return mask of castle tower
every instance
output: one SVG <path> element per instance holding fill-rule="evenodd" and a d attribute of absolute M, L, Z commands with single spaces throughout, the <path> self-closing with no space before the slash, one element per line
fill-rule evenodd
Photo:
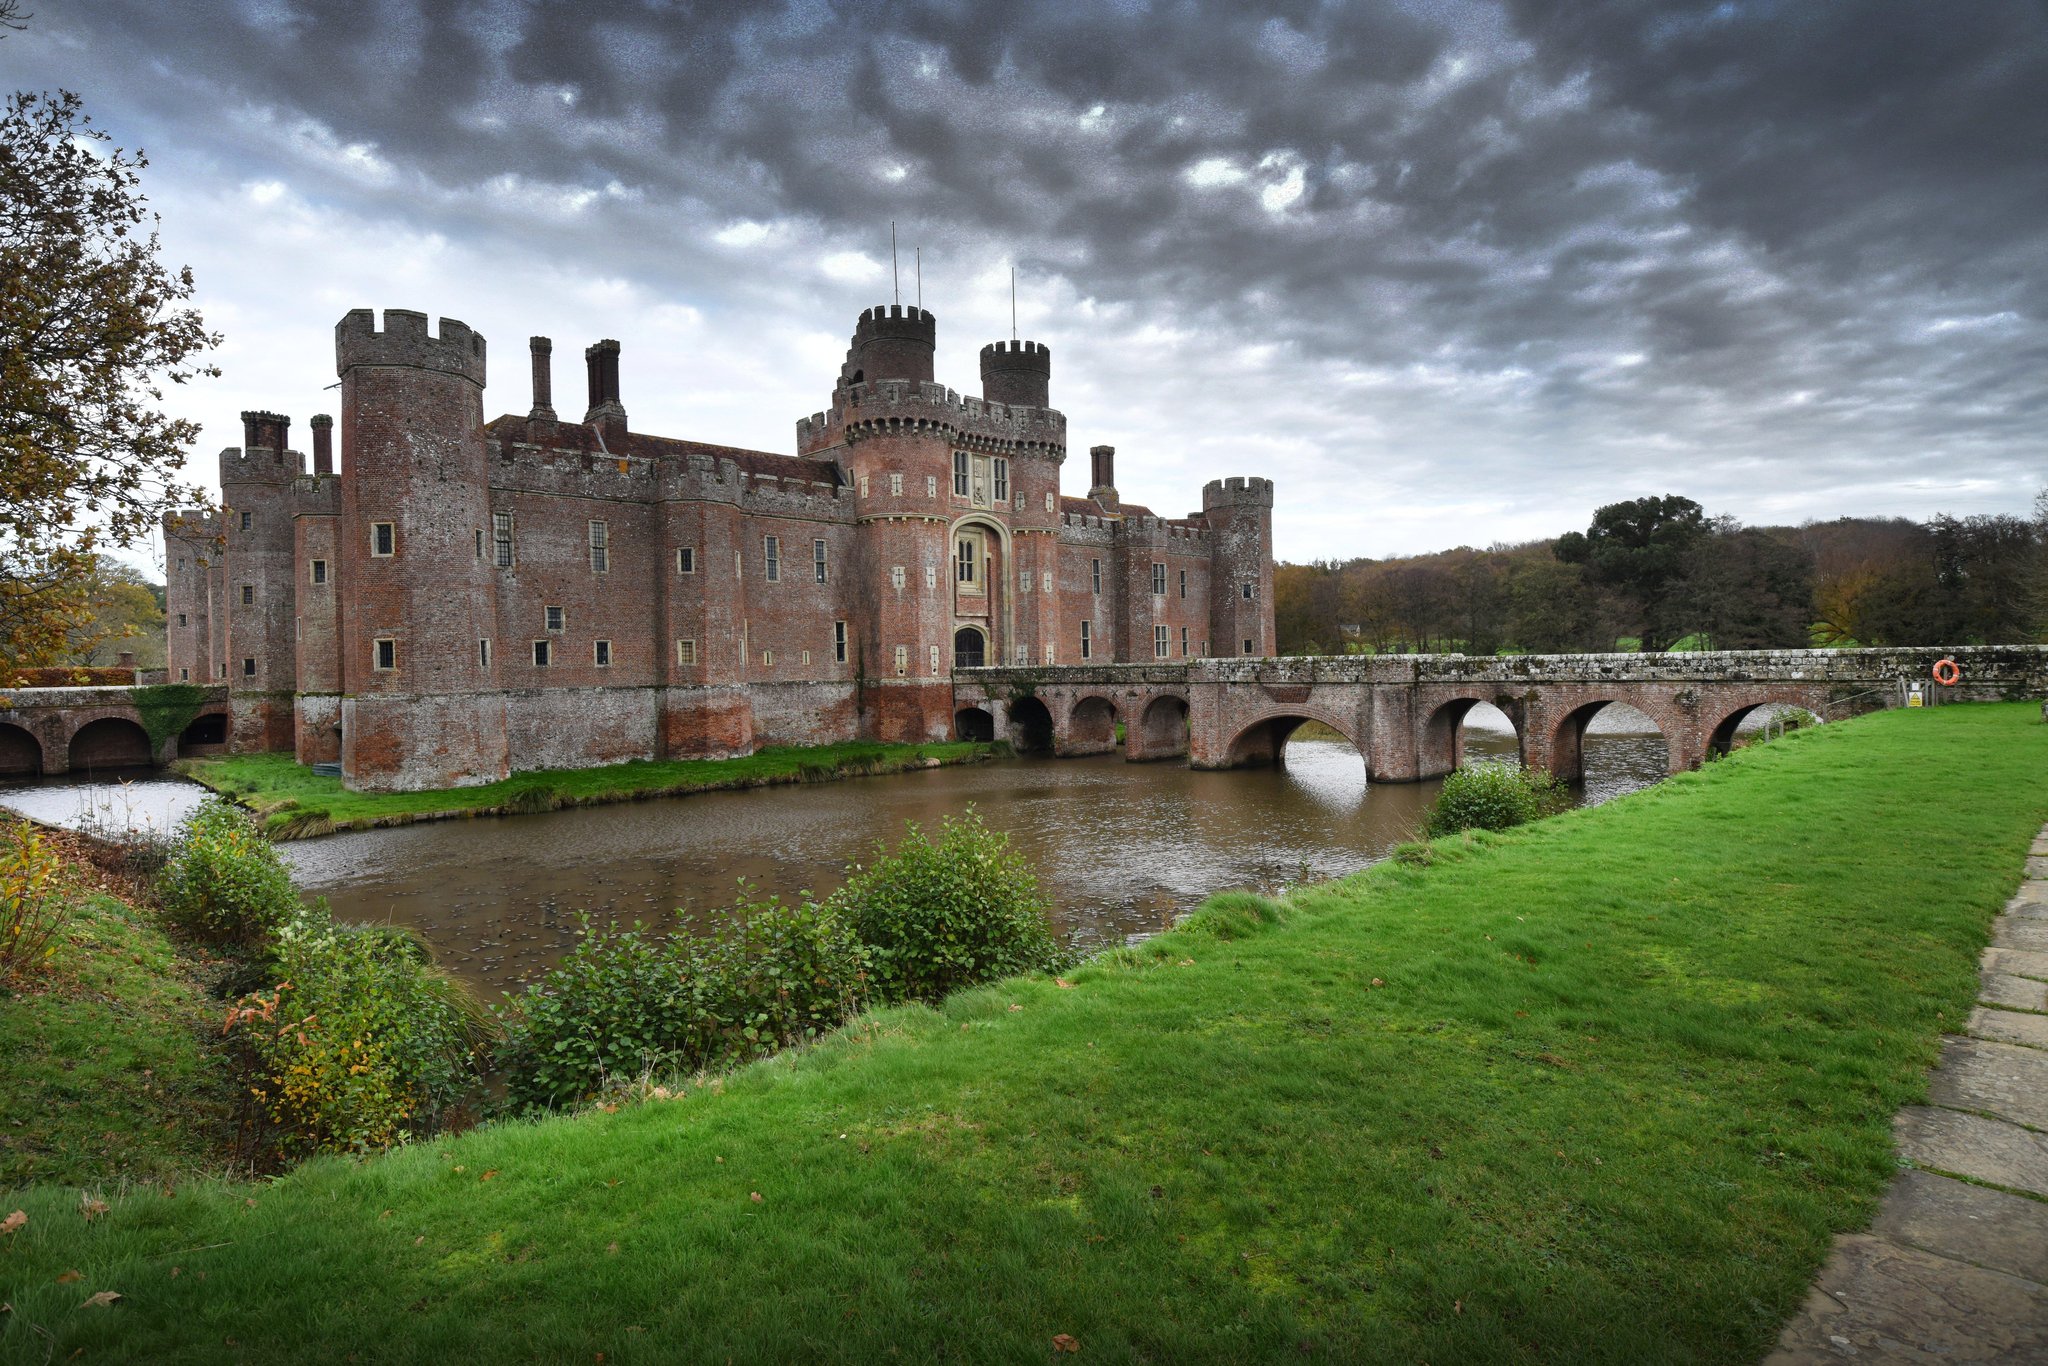
<path fill-rule="evenodd" d="M 979 354 L 983 399 L 1009 405 L 1025 405 L 1042 408 L 1049 407 L 1050 349 L 1036 341 L 1009 341 L 985 345 Z"/>
<path fill-rule="evenodd" d="M 1203 514 L 1212 534 L 1212 558 L 1210 571 L 1212 652 L 1216 655 L 1265 656 L 1274 652 L 1271 515 L 1274 499 L 1273 483 L 1266 478 L 1234 478 L 1211 481 L 1203 489 Z"/>
<path fill-rule="evenodd" d="M 928 384 L 934 380 L 935 316 L 917 306 L 878 305 L 861 313 L 841 376 L 841 385 L 896 379 Z"/>
<path fill-rule="evenodd" d="M 340 575 L 349 603 L 337 633 L 342 664 L 341 760 L 348 785 L 369 790 L 410 790 L 479 784 L 505 777 L 509 767 L 504 712 L 496 665 L 494 570 L 483 552 L 491 527 L 482 409 L 486 342 L 459 321 L 443 318 L 434 337 L 422 313 L 388 308 L 381 332 L 371 309 L 347 313 L 336 328 L 343 453 L 337 538 Z"/>
<path fill-rule="evenodd" d="M 293 566 L 292 480 L 301 472 L 302 457 L 286 448 L 290 419 L 271 412 L 243 412 L 244 444 L 220 453 L 219 475 L 226 512 L 223 524 L 221 599 L 216 601 L 215 643 L 220 655 L 212 672 L 223 672 L 231 694 L 231 745 L 241 750 L 271 750 L 291 747 L 292 699 L 296 686 L 294 634 L 296 577 Z"/>

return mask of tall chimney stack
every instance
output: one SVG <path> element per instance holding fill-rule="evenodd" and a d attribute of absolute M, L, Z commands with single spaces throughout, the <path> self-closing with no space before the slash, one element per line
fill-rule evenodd
<path fill-rule="evenodd" d="M 590 405 L 584 419 L 585 424 L 596 427 L 607 450 L 619 455 L 624 452 L 613 448 L 623 446 L 627 432 L 627 414 L 620 400 L 619 360 L 620 343 L 613 339 L 605 339 L 585 349 Z"/>
<path fill-rule="evenodd" d="M 1114 446 L 1098 445 L 1090 448 L 1091 464 L 1091 486 L 1087 497 L 1107 507 L 1114 507 L 1119 500 L 1114 484 Z"/>
<path fill-rule="evenodd" d="M 327 414 L 316 414 L 308 421 L 313 435 L 313 473 L 317 476 L 334 474 L 332 442 L 333 417 Z"/>
<path fill-rule="evenodd" d="M 529 342 L 531 357 L 533 404 L 529 416 L 533 420 L 556 420 L 557 414 L 552 405 L 551 382 L 551 339 L 543 336 L 532 336 Z"/>

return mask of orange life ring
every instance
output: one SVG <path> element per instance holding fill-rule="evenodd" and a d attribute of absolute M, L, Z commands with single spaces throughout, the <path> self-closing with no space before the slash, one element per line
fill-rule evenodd
<path fill-rule="evenodd" d="M 1935 682 L 1944 686 L 1953 686 L 1959 682 L 1962 671 L 1952 658 L 1943 658 L 1933 666 L 1932 675 Z"/>

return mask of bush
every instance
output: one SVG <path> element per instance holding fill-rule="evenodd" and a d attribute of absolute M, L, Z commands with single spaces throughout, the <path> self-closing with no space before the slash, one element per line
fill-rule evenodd
<path fill-rule="evenodd" d="M 54 951 L 54 940 L 70 918 L 70 887 L 64 875 L 62 859 L 43 834 L 27 821 L 9 822 L 0 837 L 0 983 L 40 970 Z"/>
<path fill-rule="evenodd" d="M 272 936 L 297 918 L 303 906 L 276 851 L 255 829 L 241 810 L 218 798 L 207 800 L 187 817 L 157 885 L 159 903 L 169 922 L 210 941 L 249 946 Z"/>
<path fill-rule="evenodd" d="M 461 985 L 433 965 L 423 945 L 404 933 L 335 926 L 322 911 L 304 913 L 276 935 L 277 989 L 245 998 L 229 1016 L 229 1028 L 240 1028 L 256 1055 L 262 1079 L 253 1089 L 290 1148 L 314 1152 L 362 1152 L 388 1147 L 439 1127 L 451 1109 L 475 1092 L 490 1033 L 489 1019 Z"/>
<path fill-rule="evenodd" d="M 1569 801 L 1569 791 L 1553 776 L 1503 764 L 1486 764 L 1452 771 L 1426 816 L 1425 831 L 1432 839 L 1470 829 L 1504 830 L 1562 809 Z"/>
<path fill-rule="evenodd" d="M 579 941 L 561 965 L 527 989 L 510 1010 L 506 1041 L 497 1058 L 513 1101 L 526 1108 L 549 1108 L 576 1103 L 620 1083 L 655 1075 L 732 1065 L 829 1032 L 860 1008 L 866 992 L 866 955 L 841 920 L 816 903 L 786 905 L 743 884 L 739 906 L 716 914 L 706 935 L 650 935 L 644 926 L 601 931 L 585 921 Z"/>
<path fill-rule="evenodd" d="M 961 816 L 944 818 L 936 844 L 914 824 L 894 855 L 879 855 L 874 867 L 856 871 L 827 904 L 870 951 L 869 966 L 877 999 L 934 1001 L 959 988 L 1057 965 L 1061 953 L 1045 916 L 1035 877 L 1021 857 L 1009 850 L 1007 835 L 991 831 L 971 808 Z"/>

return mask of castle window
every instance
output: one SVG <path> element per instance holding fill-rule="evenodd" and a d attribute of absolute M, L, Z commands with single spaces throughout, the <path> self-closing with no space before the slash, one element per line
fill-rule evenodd
<path fill-rule="evenodd" d="M 694 547 L 683 547 L 676 551 L 677 570 L 679 574 L 694 574 L 696 570 L 696 560 Z"/>
<path fill-rule="evenodd" d="M 1178 571 L 1178 596 L 1182 599 L 1187 598 L 1188 580 L 1188 572 L 1185 568 Z"/>
<path fill-rule="evenodd" d="M 900 497 L 903 492 L 903 477 L 901 473 L 891 473 L 889 477 L 891 496 Z"/>
<path fill-rule="evenodd" d="M 396 666 L 396 639 L 386 638 L 378 638 L 373 641 L 374 655 L 374 670 L 379 671 L 393 671 Z"/>
<path fill-rule="evenodd" d="M 800 661 L 802 665 L 809 666 L 811 662 L 811 652 L 807 649 L 800 651 Z"/>
<path fill-rule="evenodd" d="M 478 654 L 480 667 L 489 669 L 491 660 L 491 641 L 487 638 L 479 639 L 479 650 Z"/>
<path fill-rule="evenodd" d="M 178 557 L 177 564 L 178 570 L 183 571 L 186 567 L 186 557 L 182 556 Z"/>
<path fill-rule="evenodd" d="M 372 524 L 371 549 L 372 557 L 392 557 L 395 553 L 395 525 L 390 522 L 375 522 Z"/>
<path fill-rule="evenodd" d="M 953 457 L 953 483 L 955 496 L 966 497 L 970 492 L 970 457 L 966 451 L 955 451 Z"/>
<path fill-rule="evenodd" d="M 1041 577 L 1041 586 L 1043 591 L 1049 593 L 1053 591 L 1053 574 L 1049 571 L 1044 571 Z"/>
<path fill-rule="evenodd" d="M 977 542 L 973 537 L 960 537 L 956 543 L 956 581 L 963 586 L 973 587 L 980 582 L 979 560 Z"/>
<path fill-rule="evenodd" d="M 314 585 L 325 585 L 328 581 L 328 562 L 324 559 L 315 559 L 310 562 L 310 582 Z"/>
<path fill-rule="evenodd" d="M 828 579 L 827 542 L 823 539 L 813 539 L 813 550 L 814 578 L 817 583 L 826 583 Z"/>
<path fill-rule="evenodd" d="M 905 578 L 904 567 L 900 565 L 891 566 L 890 576 L 893 589 L 901 591 L 905 585 Z"/>
<path fill-rule="evenodd" d="M 601 520 L 593 520 L 588 523 L 588 541 L 590 564 L 592 571 L 596 573 L 607 573 L 609 568 L 608 537 L 608 523 Z"/>
<path fill-rule="evenodd" d="M 1008 502 L 1010 498 L 1009 477 L 1009 461 L 1005 458 L 997 457 L 991 461 L 994 487 L 994 499 L 998 502 Z"/>
<path fill-rule="evenodd" d="M 906 646 L 899 645 L 894 648 L 894 656 L 895 672 L 897 676 L 904 676 L 907 672 L 908 650 Z"/>
<path fill-rule="evenodd" d="M 244 606 L 254 606 L 254 592 L 253 585 L 241 585 L 240 591 L 241 603 Z"/>
<path fill-rule="evenodd" d="M 844 663 L 847 659 L 847 622 L 838 620 L 834 625 L 834 656 L 835 662 Z"/>
<path fill-rule="evenodd" d="M 928 475 L 926 478 L 926 494 L 928 498 L 936 498 L 937 492 L 937 483 L 936 476 Z"/>
<path fill-rule="evenodd" d="M 1198 657 L 1207 657 L 1208 653 L 1208 641 L 1205 639 L 1199 643 L 1198 653 Z"/>
<path fill-rule="evenodd" d="M 594 666 L 601 668 L 609 667 L 612 662 L 612 646 L 609 640 L 600 639 L 593 642 L 593 650 Z"/>
<path fill-rule="evenodd" d="M 187 614 L 181 612 L 178 616 L 178 622 L 179 626 L 183 627 L 187 625 Z"/>
<path fill-rule="evenodd" d="M 1189 628 L 1183 625 L 1180 629 L 1180 655 L 1185 658 L 1189 652 L 1188 648 L 1189 640 Z"/>
<path fill-rule="evenodd" d="M 1241 597 L 1245 600 L 1253 600 L 1255 593 L 1255 585 L 1251 582 L 1247 581 L 1241 585 Z"/>
<path fill-rule="evenodd" d="M 502 568 L 510 567 L 514 564 L 513 541 L 513 519 L 510 513 L 495 513 L 493 517 L 494 564 Z"/>
<path fill-rule="evenodd" d="M 772 535 L 763 537 L 765 576 L 765 581 L 772 583 L 779 582 L 780 563 L 779 546 L 779 537 Z"/>
<path fill-rule="evenodd" d="M 1054 643 L 1048 642 L 1045 647 L 1045 664 L 1052 667 L 1056 662 L 1056 647 Z"/>
<path fill-rule="evenodd" d="M 773 667 L 775 660 L 774 651 L 771 649 L 764 649 L 762 653 L 762 663 L 764 667 Z"/>
<path fill-rule="evenodd" d="M 1100 595 L 1102 588 L 1101 562 L 1099 558 L 1091 560 L 1091 591 L 1096 595 Z"/>
<path fill-rule="evenodd" d="M 181 668 L 179 672 L 181 682 L 189 681 L 189 668 Z"/>
<path fill-rule="evenodd" d="M 535 667 L 548 667 L 551 662 L 551 641 L 543 639 L 532 642 L 533 650 L 533 662 Z"/>
<path fill-rule="evenodd" d="M 1092 657 L 1092 623 L 1084 620 L 1080 624 L 1079 648 L 1081 659 L 1086 660 Z"/>
<path fill-rule="evenodd" d="M 1245 638 L 1242 643 L 1243 646 L 1242 653 L 1247 656 L 1253 654 L 1254 644 L 1253 640 L 1249 638 Z"/>
<path fill-rule="evenodd" d="M 475 558 L 481 560 L 484 556 L 484 532 L 481 528 L 477 528 L 474 533 L 475 541 Z"/>
<path fill-rule="evenodd" d="M 252 657 L 245 657 L 242 661 L 242 676 L 246 678 L 253 678 L 256 673 L 256 660 Z"/>
<path fill-rule="evenodd" d="M 1151 569 L 1152 587 L 1152 594 L 1156 596 L 1164 596 L 1167 590 L 1166 565 L 1160 562 L 1154 562 Z"/>
<path fill-rule="evenodd" d="M 683 666 L 694 666 L 697 662 L 697 654 L 696 643 L 694 639 L 686 638 L 677 640 L 677 664 Z"/>
<path fill-rule="evenodd" d="M 244 511 L 240 513 L 240 529 L 244 531 L 250 530 L 252 525 L 252 513 L 248 511 Z"/>
<path fill-rule="evenodd" d="M 565 616 L 563 607 L 556 605 L 549 605 L 544 607 L 544 629 L 551 632 L 559 632 L 565 629 Z"/>
<path fill-rule="evenodd" d="M 1169 628 L 1163 625 L 1157 625 L 1154 629 L 1154 652 L 1155 658 L 1163 659 L 1169 657 L 1170 650 Z"/>

